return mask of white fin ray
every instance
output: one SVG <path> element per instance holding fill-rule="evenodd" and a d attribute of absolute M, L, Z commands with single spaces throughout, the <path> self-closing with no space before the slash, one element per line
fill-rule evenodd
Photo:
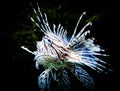
<path fill-rule="evenodd" d="M 71 38 L 70 41 L 71 42 L 75 36 L 79 23 L 81 20 L 84 14 L 85 16 L 86 12 L 83 12 L 83 13 L 80 17 L 78 21 L 74 30 L 74 33 L 73 33 Z"/>

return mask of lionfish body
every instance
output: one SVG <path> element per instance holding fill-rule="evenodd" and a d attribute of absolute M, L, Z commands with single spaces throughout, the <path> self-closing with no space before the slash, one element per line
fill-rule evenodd
<path fill-rule="evenodd" d="M 60 23 L 57 27 L 54 23 L 53 25 L 53 29 L 51 29 L 48 22 L 47 17 L 45 13 L 43 15 L 41 12 L 39 6 L 38 6 L 37 10 L 33 8 L 33 10 L 36 16 L 36 19 L 31 18 L 31 19 L 40 29 L 44 34 L 44 35 L 41 41 L 37 41 L 36 43 L 37 50 L 33 52 L 32 52 L 28 49 L 26 47 L 22 46 L 23 49 L 35 55 L 35 57 L 34 59 L 36 63 L 36 68 L 39 69 L 39 65 L 42 65 L 45 69 L 46 70 L 42 72 L 38 78 L 38 83 L 41 91 L 43 91 L 47 88 L 49 91 L 50 89 L 50 84 L 52 79 L 57 82 L 59 86 L 64 86 L 65 90 L 70 90 L 70 81 L 67 70 L 68 70 L 74 74 L 83 84 L 84 86 L 88 88 L 92 88 L 94 86 L 94 82 L 93 79 L 83 67 L 83 66 L 87 66 L 94 70 L 99 72 L 104 71 L 105 66 L 102 64 L 106 64 L 107 63 L 103 61 L 97 57 L 96 56 L 96 55 L 100 55 L 104 56 L 106 55 L 99 53 L 104 50 L 102 50 L 99 45 L 94 44 L 94 38 L 90 38 L 86 39 L 86 37 L 90 32 L 89 30 L 85 31 L 86 27 L 90 26 L 93 23 L 89 22 L 82 28 L 80 32 L 76 33 L 77 32 L 77 28 L 80 21 L 85 13 L 85 12 L 81 15 L 73 32 L 73 34 L 69 40 L 68 39 L 66 29 L 65 31 L 63 27 Z M 38 24 L 36 21 L 36 20 L 39 22 Z"/>

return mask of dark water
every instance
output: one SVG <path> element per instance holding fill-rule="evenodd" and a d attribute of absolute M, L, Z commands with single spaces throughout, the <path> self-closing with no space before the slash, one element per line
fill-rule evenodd
<path fill-rule="evenodd" d="M 18 35 L 13 35 L 16 34 L 16 30 L 22 30 L 27 29 L 26 27 L 22 27 L 21 24 L 23 23 L 28 25 L 28 21 L 26 21 L 27 15 L 29 13 L 31 13 L 30 5 L 30 1 L 26 0 L 15 0 L 17 1 L 12 1 L 9 3 L 3 3 L 2 11 L 1 16 L 2 14 L 1 21 L 2 25 L 0 30 L 1 36 L 0 34 L 1 50 L 2 55 L 1 62 L 2 71 L 1 75 L 4 77 L 0 77 L 3 79 L 2 84 L 6 87 L 2 88 L 4 89 L 8 88 L 8 90 L 15 91 L 19 90 L 23 91 L 27 90 L 34 91 L 39 91 L 38 85 L 37 82 L 37 78 L 42 69 L 38 71 L 38 70 L 35 69 L 32 55 L 27 53 L 21 49 L 20 48 L 19 46 L 24 44 L 22 44 L 26 40 L 20 39 L 19 39 Z M 114 2 L 106 1 L 102 0 L 98 1 L 94 0 L 92 1 L 88 0 L 82 0 L 78 2 L 77 0 L 71 1 L 73 0 L 42 0 L 38 0 L 41 7 L 44 8 L 44 6 L 47 10 L 47 8 L 58 9 L 57 12 L 60 13 L 65 13 L 68 15 L 75 13 L 76 17 L 74 16 L 70 18 L 67 18 L 66 22 L 65 19 L 61 20 L 62 19 L 58 18 L 62 23 L 67 25 L 70 24 L 69 29 L 73 29 L 76 24 L 76 19 L 77 21 L 79 15 L 84 11 L 87 11 L 88 17 L 97 14 L 102 16 L 98 21 L 94 23 L 93 27 L 92 27 L 94 31 L 92 32 L 95 37 L 100 41 L 100 45 L 102 45 L 107 51 L 110 56 L 107 59 L 110 63 L 113 70 L 113 73 L 112 73 L 107 76 L 90 73 L 95 76 L 96 88 L 95 86 L 96 91 L 100 90 L 101 91 L 108 91 L 108 89 L 112 90 L 113 91 L 118 91 L 119 86 L 119 74 L 120 70 L 119 66 L 119 59 L 116 58 L 116 44 L 115 40 L 116 36 L 114 36 L 117 31 L 116 29 L 115 31 L 115 20 L 116 18 L 114 14 L 116 14 L 116 9 L 114 6 Z M 78 83 L 75 78 L 71 77 L 72 79 L 72 91 L 86 91 L 85 87 L 80 86 L 82 87 L 78 86 L 82 84 Z"/>

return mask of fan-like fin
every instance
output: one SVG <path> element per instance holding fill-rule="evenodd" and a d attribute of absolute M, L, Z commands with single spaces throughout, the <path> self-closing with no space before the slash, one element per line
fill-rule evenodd
<path fill-rule="evenodd" d="M 38 83 L 40 90 L 40 91 L 44 91 L 46 88 L 50 91 L 50 84 L 52 77 L 50 73 L 52 73 L 50 71 L 52 70 L 48 69 L 44 71 L 43 71 L 38 78 Z"/>
<path fill-rule="evenodd" d="M 71 91 L 71 85 L 70 80 L 68 74 L 66 70 L 63 70 L 61 74 L 59 72 L 58 76 L 59 74 L 58 81 L 58 85 L 60 89 L 60 91 Z"/>
<path fill-rule="evenodd" d="M 73 67 L 72 65 L 71 71 L 80 81 L 80 83 L 81 81 L 83 85 L 87 88 L 93 90 L 94 88 L 94 84 L 95 86 L 93 78 L 87 73 L 89 72 L 86 72 L 83 68 L 78 65 L 74 65 Z"/>

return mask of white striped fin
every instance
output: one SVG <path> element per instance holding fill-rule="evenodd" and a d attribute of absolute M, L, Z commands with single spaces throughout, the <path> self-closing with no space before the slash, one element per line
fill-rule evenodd
<path fill-rule="evenodd" d="M 38 83 L 40 90 L 40 91 L 44 91 L 47 87 L 48 91 L 50 91 L 50 83 L 52 78 L 51 74 L 51 70 L 50 69 L 46 69 L 46 70 L 42 72 L 38 78 Z"/>
<path fill-rule="evenodd" d="M 74 30 L 74 33 L 73 33 L 71 38 L 70 41 L 71 42 L 75 36 L 79 23 L 81 20 L 84 14 L 85 16 L 86 12 L 83 12 L 83 13 L 80 17 L 78 21 Z"/>
<path fill-rule="evenodd" d="M 93 78 L 90 76 L 88 72 L 85 71 L 87 70 L 85 70 L 81 67 L 78 65 L 73 65 L 75 66 L 71 67 L 71 71 L 80 81 L 83 85 L 91 91 L 92 90 L 93 90 L 95 85 L 94 82 Z"/>
<path fill-rule="evenodd" d="M 35 14 L 36 17 L 34 18 L 31 17 L 32 22 L 34 22 L 38 28 L 40 28 L 41 31 L 46 35 L 53 34 L 53 35 L 58 37 L 60 41 L 61 40 L 62 42 L 62 40 L 66 42 L 67 42 L 67 34 L 66 29 L 65 31 L 63 27 L 60 23 L 57 27 L 55 26 L 57 25 L 53 24 L 53 29 L 52 31 L 49 25 L 46 13 L 43 13 L 43 15 L 38 4 L 37 2 L 37 9 L 33 8 L 33 10 Z"/>

